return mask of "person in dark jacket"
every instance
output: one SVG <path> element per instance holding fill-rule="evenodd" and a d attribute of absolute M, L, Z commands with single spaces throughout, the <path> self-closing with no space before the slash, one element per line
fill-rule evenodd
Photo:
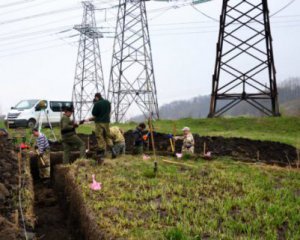
<path fill-rule="evenodd" d="M 103 98 L 100 93 L 96 93 L 95 96 L 94 101 L 94 105 L 92 111 L 92 115 L 94 116 L 86 120 L 89 121 L 94 121 L 95 123 L 95 133 L 97 140 L 98 148 L 97 153 L 98 159 L 101 163 L 102 159 L 105 155 L 106 150 L 109 149 L 112 153 L 112 158 L 116 158 L 116 154 L 113 148 L 113 142 L 110 135 L 110 120 L 111 108 L 111 104 L 108 100 L 104 99 Z"/>
<path fill-rule="evenodd" d="M 73 113 L 73 108 L 68 106 L 65 110 L 60 122 L 61 130 L 62 141 L 64 150 L 63 157 L 63 163 L 66 164 L 70 163 L 70 152 L 72 148 L 76 148 L 79 149 L 80 153 L 80 158 L 84 158 L 86 155 L 86 147 L 84 142 L 80 139 L 76 133 L 75 129 L 79 126 L 73 122 L 70 118 Z"/>
<path fill-rule="evenodd" d="M 145 142 L 144 135 L 146 127 L 145 123 L 140 123 L 133 132 L 134 143 L 133 154 L 142 154 L 143 152 L 144 144 Z"/>

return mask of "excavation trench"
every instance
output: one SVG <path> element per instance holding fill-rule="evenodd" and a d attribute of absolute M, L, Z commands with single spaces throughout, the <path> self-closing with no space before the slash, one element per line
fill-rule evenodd
<path fill-rule="evenodd" d="M 62 164 L 62 152 L 51 153 L 51 186 L 50 188 L 38 179 L 37 157 L 35 156 L 31 158 L 31 167 L 32 175 L 35 180 L 35 194 L 36 198 L 35 205 L 35 211 L 37 218 L 36 232 L 38 239 L 74 240 L 89 239 L 103 239 L 104 237 L 103 233 L 99 231 L 95 222 L 92 214 L 84 203 L 81 195 L 81 191 L 77 186 L 74 177 L 70 172 L 70 168 Z M 71 161 L 75 161 L 79 157 L 79 153 L 73 152 L 71 155 Z M 91 153 L 87 155 L 91 156 Z"/>
<path fill-rule="evenodd" d="M 57 239 L 55 240 L 66 239 L 74 240 L 81 239 L 107 239 L 106 233 L 101 231 L 97 228 L 97 224 L 94 220 L 93 215 L 85 205 L 74 178 L 74 173 L 70 172 L 70 168 L 61 165 L 62 161 L 62 146 L 59 142 L 51 145 L 51 187 L 39 180 L 38 173 L 37 157 L 34 156 L 26 162 L 26 154 L 19 158 L 14 150 L 11 141 L 5 138 L 0 139 L 0 166 L 1 164 L 0 173 L 1 184 L 0 193 L 0 201 L 3 205 L 0 209 L 0 230 L 5 232 L 5 236 L 0 234 L 0 239 L 10 240 L 11 239 L 24 239 L 24 232 L 27 231 L 28 239 Z M 205 147 L 207 151 L 212 151 L 214 156 L 230 156 L 239 160 L 262 161 L 271 164 L 275 163 L 284 166 L 295 166 L 297 162 L 297 149 L 292 146 L 276 142 L 264 141 L 256 141 L 248 139 L 238 138 L 206 137 L 201 137 L 195 134 L 195 149 L 196 155 L 200 156 L 203 152 Z M 170 141 L 168 135 L 160 133 L 154 133 L 156 151 L 161 155 L 172 155 Z M 89 148 L 88 158 L 94 158 L 96 147 L 96 140 L 94 135 L 81 135 L 82 139 L 86 142 Z M 24 224 L 18 205 L 11 204 L 18 196 L 18 189 L 21 189 L 21 197 L 23 202 Z M 131 132 L 125 133 L 127 152 L 132 152 L 133 141 Z M 73 161 L 79 157 L 79 153 L 73 152 L 70 159 Z M 176 152 L 180 152 L 181 143 L 179 140 L 175 146 Z M 151 152 L 153 148 L 150 141 L 148 146 L 146 146 L 147 151 Z M 34 198 L 29 196 L 34 194 Z"/>
<path fill-rule="evenodd" d="M 30 161 L 31 165 L 31 173 L 33 178 L 34 186 L 34 211 L 36 219 L 35 230 L 35 234 L 37 239 L 49 240 L 57 239 L 55 240 L 73 240 L 82 239 L 73 231 L 77 227 L 69 225 L 69 220 L 68 213 L 64 207 L 66 205 L 63 203 L 66 199 L 59 199 L 58 195 L 55 188 L 55 184 L 54 177 L 55 173 L 53 172 L 50 180 L 43 181 L 39 178 L 37 161 L 37 157 L 33 156 Z"/>

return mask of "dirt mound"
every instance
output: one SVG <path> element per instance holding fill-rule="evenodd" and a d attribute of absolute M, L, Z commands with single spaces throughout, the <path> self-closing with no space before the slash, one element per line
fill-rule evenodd
<path fill-rule="evenodd" d="M 214 156 L 230 156 L 239 160 L 262 161 L 268 163 L 276 163 L 282 165 L 295 165 L 297 158 L 297 149 L 290 145 L 278 142 L 254 140 L 243 138 L 229 138 L 219 137 L 199 136 L 198 134 L 194 134 L 195 142 L 195 153 L 199 155 L 203 153 L 205 144 L 206 148 L 206 151 L 211 151 Z M 157 132 L 154 133 L 155 146 L 158 153 L 163 155 L 167 154 L 171 154 L 171 147 L 169 135 Z M 85 141 L 91 152 L 95 151 L 97 148 L 97 143 L 95 135 L 85 135 L 81 134 L 80 137 Z M 134 140 L 132 135 L 132 131 L 125 132 L 126 150 L 128 153 L 132 153 Z M 54 143 L 50 145 L 52 151 L 63 151 L 62 143 Z M 182 141 L 178 140 L 175 145 L 176 152 L 181 152 Z M 150 138 L 144 148 L 149 151 L 153 150 Z"/>
<path fill-rule="evenodd" d="M 18 222 L 19 220 L 17 207 L 15 203 L 18 195 L 19 172 L 18 161 L 15 155 L 12 151 L 13 147 L 11 143 L 5 135 L 0 138 L 0 239 L 7 239 L 5 240 L 14 239 L 22 239 L 21 233 L 19 229 L 19 225 Z"/>
<path fill-rule="evenodd" d="M 195 144 L 195 154 L 203 154 L 205 145 L 206 152 L 209 151 L 213 152 L 213 156 L 229 156 L 243 160 L 263 161 L 269 163 L 276 163 L 284 165 L 294 164 L 297 159 L 297 149 L 294 147 L 287 144 L 269 141 L 263 141 L 240 138 L 229 138 L 219 137 L 199 136 L 198 134 L 194 134 Z M 168 134 L 154 133 L 155 145 L 157 152 L 171 152 L 170 136 Z M 127 151 L 132 151 L 133 142 L 132 131 L 130 131 L 125 133 Z M 175 146 L 176 152 L 181 152 L 182 140 L 177 140 Z M 148 150 L 152 150 L 151 141 L 149 142 Z"/>

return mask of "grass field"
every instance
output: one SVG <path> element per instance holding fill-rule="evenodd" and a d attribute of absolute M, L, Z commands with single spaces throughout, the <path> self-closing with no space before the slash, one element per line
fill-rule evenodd
<path fill-rule="evenodd" d="M 208 239 L 300 239 L 300 172 L 261 165 L 256 165 L 234 162 L 225 158 L 214 162 L 196 161 L 185 161 L 190 166 L 179 166 L 162 162 L 160 157 L 157 177 L 153 172 L 153 160 L 145 161 L 138 157 L 123 157 L 114 161 L 108 160 L 104 166 L 98 167 L 91 162 L 84 162 L 80 160 L 71 167 L 76 172 L 76 181 L 82 190 L 84 201 L 95 214 L 98 225 L 113 238 L 128 239 L 160 239 L 177 240 Z M 96 179 L 102 183 L 103 187 L 100 192 L 93 192 L 88 188 L 92 173 L 96 173 Z M 86 174 L 90 177 L 87 181 Z"/>
<path fill-rule="evenodd" d="M 168 120 L 162 120 L 154 122 L 155 130 L 160 132 L 173 133 L 175 128 L 178 135 L 182 132 L 180 130 L 185 126 L 189 126 L 193 133 L 197 133 L 203 136 L 213 136 L 236 137 L 241 137 L 260 140 L 267 140 L 276 141 L 293 145 L 300 149 L 300 117 L 289 117 L 269 118 L 271 117 L 261 118 L 238 117 L 236 118 L 226 118 L 204 119 L 182 119 L 174 121 Z M 92 133 L 94 126 L 93 124 L 86 124 L 79 127 L 77 133 Z M 119 124 L 125 131 L 136 127 L 136 123 L 127 123 L 125 124 Z M 59 136 L 59 130 L 57 127 L 55 130 L 57 136 Z M 49 130 L 45 129 L 44 131 L 49 135 Z M 0 127 L 4 124 L 0 122 Z M 28 129 L 27 134 L 28 136 L 29 130 Z"/>

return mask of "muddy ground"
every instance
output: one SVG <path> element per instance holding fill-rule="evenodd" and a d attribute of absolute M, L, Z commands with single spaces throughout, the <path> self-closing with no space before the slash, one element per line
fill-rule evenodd
<path fill-rule="evenodd" d="M 64 213 L 59 204 L 59 202 L 53 188 L 48 186 L 48 183 L 44 183 L 40 181 L 36 181 L 34 188 L 35 194 L 35 206 L 34 206 L 36 217 L 36 226 L 35 231 L 37 239 L 50 240 L 76 240 L 69 231 L 68 225 Z"/>
<path fill-rule="evenodd" d="M 22 232 L 20 220 L 20 214 L 18 204 L 18 199 L 20 179 L 19 177 L 20 175 L 19 164 L 17 156 L 14 152 L 12 142 L 5 137 L 3 135 L 0 139 L 0 239 L 6 240 L 15 239 L 24 239 L 24 236 Z"/>
<path fill-rule="evenodd" d="M 211 151 L 214 156 L 229 156 L 239 160 L 256 161 L 261 161 L 267 163 L 273 164 L 273 163 L 285 166 L 288 165 L 295 165 L 297 158 L 297 149 L 290 145 L 278 142 L 254 140 L 243 138 L 229 138 L 219 137 L 199 136 L 198 134 L 194 134 L 195 144 L 195 153 L 200 156 L 204 151 L 204 144 L 206 147 L 206 152 Z M 172 154 L 169 135 L 161 133 L 154 133 L 155 148 L 160 155 Z M 97 146 L 95 135 L 81 135 L 80 136 L 92 152 L 96 150 Z M 133 149 L 133 142 L 132 131 L 125 132 L 126 148 L 127 153 L 131 153 Z M 51 147 L 54 152 L 63 150 L 61 143 L 54 143 Z M 176 152 L 180 152 L 181 150 L 182 141 L 178 140 L 175 145 Z M 148 145 L 145 145 L 145 149 L 151 151 L 152 149 L 151 141 L 148 140 Z"/>

